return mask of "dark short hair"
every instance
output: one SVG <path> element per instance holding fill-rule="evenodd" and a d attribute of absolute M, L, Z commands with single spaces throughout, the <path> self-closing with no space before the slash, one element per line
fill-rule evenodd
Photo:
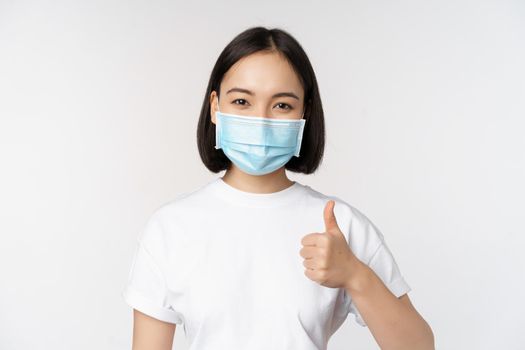
<path fill-rule="evenodd" d="M 285 165 L 285 169 L 298 173 L 311 174 L 318 168 L 323 158 L 325 139 L 324 115 L 317 82 L 313 68 L 305 52 L 297 40 L 284 30 L 275 28 L 269 29 L 262 27 L 252 27 L 240 33 L 223 49 L 214 66 L 209 80 L 201 110 L 197 130 L 197 141 L 200 157 L 207 168 L 215 173 L 228 169 L 231 162 L 221 149 L 215 149 L 215 124 L 211 121 L 210 106 L 210 93 L 215 90 L 218 95 L 220 94 L 220 85 L 225 74 L 237 61 L 244 57 L 259 51 L 276 51 L 284 55 L 298 75 L 304 90 L 305 112 L 304 116 L 305 124 L 299 157 L 293 156 Z"/>

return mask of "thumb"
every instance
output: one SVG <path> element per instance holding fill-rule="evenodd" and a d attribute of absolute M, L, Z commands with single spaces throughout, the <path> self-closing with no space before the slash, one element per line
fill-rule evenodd
<path fill-rule="evenodd" d="M 333 209 L 335 205 L 335 201 L 333 200 L 329 200 L 326 204 L 324 210 L 324 216 L 325 228 L 327 232 L 334 230 L 339 230 L 336 218 L 334 214 Z"/>

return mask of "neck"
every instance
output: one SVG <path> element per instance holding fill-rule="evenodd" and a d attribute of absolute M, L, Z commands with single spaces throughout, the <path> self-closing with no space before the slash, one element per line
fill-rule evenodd
<path fill-rule="evenodd" d="M 283 190 L 294 184 L 294 182 L 287 178 L 284 166 L 270 173 L 263 175 L 251 175 L 244 172 L 239 169 L 235 165 L 231 164 L 222 178 L 226 183 L 242 191 L 254 193 L 271 193 Z"/>

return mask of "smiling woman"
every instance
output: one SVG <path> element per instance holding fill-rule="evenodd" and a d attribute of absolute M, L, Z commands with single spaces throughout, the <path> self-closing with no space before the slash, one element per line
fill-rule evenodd
<path fill-rule="evenodd" d="M 216 150 L 216 120 L 215 115 L 218 110 L 230 114 L 278 119 L 300 119 L 304 117 L 306 123 L 302 135 L 301 156 L 291 158 L 285 165 L 285 169 L 295 172 L 309 174 L 315 172 L 321 161 L 324 152 L 325 138 L 324 112 L 314 71 L 305 52 L 300 45 L 290 34 L 278 29 L 269 30 L 265 28 L 258 27 L 246 30 L 231 41 L 219 56 L 211 74 L 201 111 L 197 129 L 197 139 L 200 156 L 206 167 L 214 173 L 227 169 L 231 161 L 224 152 Z"/>
<path fill-rule="evenodd" d="M 325 350 L 331 336 L 352 312 L 359 326 L 369 326 L 376 340 L 383 348 L 430 349 L 432 338 L 427 325 L 411 304 L 407 294 L 411 289 L 403 277 L 382 233 L 364 214 L 337 196 L 327 195 L 287 177 L 285 170 L 311 175 L 319 166 L 324 152 L 325 134 L 323 109 L 313 69 L 304 50 L 291 35 L 281 30 L 256 27 L 242 32 L 229 43 L 220 55 L 212 71 L 197 126 L 197 141 L 200 156 L 206 168 L 215 173 L 225 170 L 224 176 L 215 178 L 199 188 L 183 194 L 159 207 L 150 218 L 138 241 L 137 250 L 124 294 L 127 303 L 134 308 L 134 349 L 170 349 L 176 324 L 182 324 L 192 350 L 217 349 L 279 349 Z"/>

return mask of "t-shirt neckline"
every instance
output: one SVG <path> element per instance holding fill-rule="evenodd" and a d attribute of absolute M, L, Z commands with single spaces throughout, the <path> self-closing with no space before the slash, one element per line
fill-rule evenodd
<path fill-rule="evenodd" d="M 209 183 L 211 191 L 222 199 L 231 203 L 254 207 L 269 207 L 282 205 L 297 200 L 303 191 L 305 186 L 296 181 L 291 185 L 286 188 L 279 191 L 268 193 L 257 193 L 240 190 L 225 182 L 222 177 L 217 177 Z"/>

